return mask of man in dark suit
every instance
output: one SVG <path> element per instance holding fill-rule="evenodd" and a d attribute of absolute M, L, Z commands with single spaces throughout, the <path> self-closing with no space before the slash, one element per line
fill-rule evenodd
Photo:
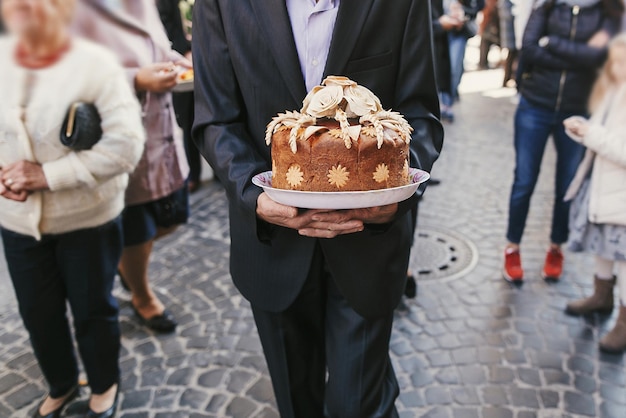
<path fill-rule="evenodd" d="M 429 0 L 206 0 L 195 2 L 194 16 L 193 53 L 196 66 L 196 107 L 194 139 L 226 188 L 229 201 L 231 237 L 231 273 L 237 287 L 251 303 L 282 417 L 394 417 L 398 387 L 388 353 L 393 314 L 404 290 L 412 232 L 411 209 L 416 206 L 417 195 L 399 204 L 366 209 L 320 212 L 279 205 L 250 182 L 254 175 L 271 169 L 270 150 L 264 142 L 265 126 L 280 111 L 300 109 L 308 89 L 328 75 L 344 75 L 371 89 L 385 106 L 403 113 L 414 129 L 411 147 L 411 166 L 429 170 L 441 150 L 443 133 L 438 119 L 439 111 L 432 59 Z M 322 43 L 326 37 L 330 42 L 319 57 L 302 53 L 307 43 Z M 320 26 L 326 30 L 309 31 L 302 13 L 307 13 L 309 23 L 318 18 L 329 18 Z"/>

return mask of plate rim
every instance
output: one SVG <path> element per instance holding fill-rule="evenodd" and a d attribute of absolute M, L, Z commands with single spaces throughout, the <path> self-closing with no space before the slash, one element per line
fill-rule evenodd
<path fill-rule="evenodd" d="M 426 178 L 418 182 L 411 182 L 410 184 L 387 188 L 371 190 L 353 191 L 338 191 L 330 192 L 310 191 L 306 191 L 286 189 L 281 189 L 263 184 L 259 181 L 260 177 L 272 172 L 272 170 L 264 171 L 253 176 L 252 181 L 253 184 L 264 189 L 268 188 L 268 189 L 300 195 L 321 196 L 331 196 L 335 195 L 340 196 L 344 196 L 366 194 L 372 194 L 399 190 L 417 185 L 418 187 L 430 179 L 430 173 L 421 169 L 410 167 L 409 170 L 409 175 L 413 177 L 420 172 Z"/>

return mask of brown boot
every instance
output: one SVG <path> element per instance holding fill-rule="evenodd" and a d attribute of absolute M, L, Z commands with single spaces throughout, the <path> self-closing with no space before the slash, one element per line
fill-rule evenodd
<path fill-rule="evenodd" d="M 616 281 L 615 277 L 610 280 L 604 280 L 594 277 L 594 294 L 587 298 L 579 300 L 573 301 L 567 304 L 566 311 L 568 314 L 575 315 L 583 315 L 595 312 L 607 314 L 612 313 L 614 306 L 613 288 Z"/>
<path fill-rule="evenodd" d="M 600 340 L 599 346 L 600 350 L 610 353 L 622 353 L 626 348 L 626 306 L 620 306 L 618 318 L 613 329 Z"/>

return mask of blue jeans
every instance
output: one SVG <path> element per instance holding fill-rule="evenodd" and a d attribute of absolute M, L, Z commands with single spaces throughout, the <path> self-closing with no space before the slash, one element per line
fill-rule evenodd
<path fill-rule="evenodd" d="M 55 235 L 44 235 L 40 241 L 5 229 L 1 231 L 8 268 L 15 290 L 22 319 L 29 334 L 32 347 L 43 374 L 50 387 L 50 395 L 55 398 L 66 394 L 78 381 L 78 368 L 66 311 L 68 301 L 73 315 L 76 340 L 92 392 L 96 394 L 102 394 L 115 383 L 119 383 L 119 370 L 120 330 L 118 320 L 118 305 L 111 292 L 123 245 L 121 222 L 120 217 L 99 227 Z"/>
<path fill-rule="evenodd" d="M 584 152 L 584 147 L 568 137 L 564 129 L 563 120 L 572 115 L 532 105 L 526 99 L 521 97 L 515 116 L 515 126 L 514 143 L 516 154 L 514 180 L 510 196 L 507 238 L 512 243 L 520 243 L 524 230 L 529 209 L 530 201 L 538 178 L 546 144 L 549 136 L 552 135 L 557 154 L 555 177 L 555 192 L 550 239 L 552 243 L 559 244 L 565 243 L 568 238 L 568 225 L 569 203 L 562 201 L 565 193 L 575 174 Z"/>
<path fill-rule="evenodd" d="M 450 31 L 448 34 L 448 39 L 450 63 L 450 73 L 451 77 L 450 82 L 450 93 L 443 91 L 441 99 L 444 106 L 451 107 L 454 103 L 454 102 L 458 97 L 458 89 L 464 70 L 464 62 L 467 40 L 468 40 L 465 34 Z"/>

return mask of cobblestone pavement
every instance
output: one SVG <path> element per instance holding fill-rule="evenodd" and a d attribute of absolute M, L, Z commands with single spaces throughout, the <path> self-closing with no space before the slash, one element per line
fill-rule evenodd
<path fill-rule="evenodd" d="M 449 231 L 476 250 L 473 269 L 457 275 L 430 277 L 421 266 L 429 249 L 418 243 L 411 265 L 415 274 L 420 273 L 418 298 L 404 301 L 397 312 L 390 349 L 402 391 L 397 405 L 402 417 L 615 417 L 626 417 L 626 374 L 623 356 L 599 354 L 596 340 L 614 324 L 615 317 L 571 318 L 562 313 L 567 300 L 591 292 L 591 261 L 586 255 L 568 254 L 564 276 L 558 284 L 546 284 L 539 274 L 548 239 L 548 221 L 551 205 L 553 152 L 551 148 L 536 192 L 522 249 L 528 281 L 519 289 L 502 281 L 500 269 L 509 188 L 512 177 L 512 117 L 514 109 L 512 90 L 498 88 L 501 72 L 470 73 L 464 79 L 462 100 L 456 109 L 457 122 L 446 126 L 447 138 L 443 154 L 433 173 L 443 184 L 429 189 L 420 208 L 419 230 Z M 234 289 L 228 273 L 228 230 L 226 198 L 219 184 L 210 183 L 193 197 L 191 223 L 157 245 L 150 275 L 159 294 L 181 323 L 176 335 L 158 336 L 138 326 L 130 310 L 129 295 L 116 286 L 115 293 L 120 302 L 123 335 L 121 416 L 125 418 L 206 417 L 277 417 L 271 386 L 248 304 Z M 17 312 L 5 271 L 0 278 L 0 417 L 27 417 L 46 391 Z M 79 400 L 68 408 L 67 417 L 79 417 L 86 410 L 87 389 Z"/>

